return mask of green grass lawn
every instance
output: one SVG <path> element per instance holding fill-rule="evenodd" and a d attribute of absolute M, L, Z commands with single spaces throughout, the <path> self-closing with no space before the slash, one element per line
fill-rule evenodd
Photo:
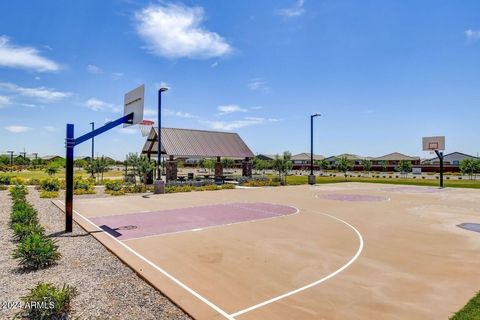
<path fill-rule="evenodd" d="M 452 320 L 480 320 L 480 291 L 476 296 L 471 299 L 466 305 L 453 316 L 449 319 Z"/>
<path fill-rule="evenodd" d="M 378 183 L 387 184 L 410 185 L 427 186 L 432 186 L 436 187 L 439 186 L 439 180 L 433 179 L 417 179 L 385 178 L 354 177 L 349 177 L 347 181 L 350 182 Z M 444 179 L 444 187 L 467 188 L 480 188 L 480 180 L 448 180 Z M 345 182 L 344 176 L 338 176 L 336 177 L 316 177 L 316 184 L 335 183 Z M 308 183 L 308 176 L 287 176 L 287 185 L 299 185 Z"/>
<path fill-rule="evenodd" d="M 17 177 L 24 179 L 44 179 L 49 177 L 47 173 L 42 170 L 24 170 L 26 171 L 14 172 L 0 172 L 0 176 L 4 176 Z M 104 178 L 120 177 L 124 175 L 124 170 L 113 170 L 104 173 Z M 84 178 L 90 177 L 90 174 L 83 170 L 79 170 L 75 169 L 74 172 L 75 175 L 80 175 Z M 64 179 L 65 175 L 65 170 L 61 170 L 52 177 L 56 177 L 54 178 Z"/>

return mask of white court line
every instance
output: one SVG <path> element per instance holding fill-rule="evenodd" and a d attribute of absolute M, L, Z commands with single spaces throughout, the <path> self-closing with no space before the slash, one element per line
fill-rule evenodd
<path fill-rule="evenodd" d="M 334 219 L 341 222 L 349 227 L 357 234 L 360 244 L 358 249 L 355 255 L 343 266 L 334 272 L 318 280 L 307 285 L 263 302 L 231 314 L 229 315 L 234 318 L 240 315 L 272 303 L 305 290 L 317 285 L 333 277 L 344 270 L 352 264 L 360 255 L 363 249 L 364 244 L 362 236 L 358 230 L 350 224 L 341 219 L 328 214 L 315 211 L 313 211 L 314 213 L 324 215 Z"/>
<path fill-rule="evenodd" d="M 358 201 L 340 200 L 324 198 L 320 198 L 319 195 L 320 194 L 315 194 L 315 198 L 319 199 L 320 200 L 340 201 L 349 202 L 367 202 L 371 203 L 374 202 L 378 202 L 391 201 L 391 199 L 390 197 L 386 197 L 380 196 L 384 198 L 384 200 L 380 201 Z M 337 193 L 340 194 L 342 193 Z M 359 195 L 361 195 L 360 193 Z"/>
<path fill-rule="evenodd" d="M 350 266 L 360 255 L 363 249 L 364 243 L 363 238 L 359 231 L 350 224 L 343 220 L 334 216 L 324 213 L 316 211 L 312 211 L 313 213 L 327 216 L 336 220 L 348 226 L 356 233 L 360 243 L 359 247 L 355 255 L 343 266 L 332 273 L 316 281 L 304 286 L 268 300 L 242 310 L 229 314 L 192 289 L 158 266 L 132 249 L 122 241 L 118 240 L 107 232 L 100 228 L 78 212 L 73 210 L 76 214 L 99 230 L 101 231 L 132 253 L 163 274 L 203 302 L 205 303 L 223 316 L 229 320 L 235 320 L 235 317 L 259 308 L 285 298 L 308 289 L 321 283 L 335 276 Z M 58 201 L 64 205 L 64 203 L 60 200 Z"/>
<path fill-rule="evenodd" d="M 99 230 L 109 236 L 115 241 L 129 251 L 141 259 L 161 273 L 166 276 L 187 291 L 219 313 L 226 318 L 230 320 L 235 320 L 233 316 L 230 315 L 212 302 L 205 298 L 182 282 L 146 258 L 141 255 L 124 243 L 103 230 L 79 213 L 77 211 L 73 210 L 76 214 Z M 60 200 L 58 201 L 64 205 L 64 203 Z"/>

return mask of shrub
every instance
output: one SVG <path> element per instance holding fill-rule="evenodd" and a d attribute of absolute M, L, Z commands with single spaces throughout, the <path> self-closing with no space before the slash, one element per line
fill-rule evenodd
<path fill-rule="evenodd" d="M 185 186 L 166 186 L 165 188 L 165 192 L 168 193 L 186 192 L 190 192 L 194 190 L 195 188 L 195 187 L 187 185 L 183 185 Z"/>
<path fill-rule="evenodd" d="M 462 177 L 460 176 L 459 175 L 458 180 L 462 180 Z"/>
<path fill-rule="evenodd" d="M 45 191 L 59 191 L 60 189 L 60 182 L 58 179 L 54 178 L 46 178 L 48 179 L 43 179 L 40 184 L 41 189 Z"/>
<path fill-rule="evenodd" d="M 6 185 L 1 185 L 0 183 L 0 191 L 3 191 L 8 189 L 8 186 Z"/>
<path fill-rule="evenodd" d="M 0 176 L 0 185 L 10 185 L 11 183 L 11 177 L 9 176 Z"/>
<path fill-rule="evenodd" d="M 61 256 L 58 251 L 58 247 L 55 242 L 55 241 L 47 237 L 41 233 L 32 233 L 25 237 L 18 245 L 13 254 L 14 258 L 19 260 L 19 263 L 26 269 L 35 270 L 42 269 L 54 264 Z"/>
<path fill-rule="evenodd" d="M 125 195 L 125 191 L 123 190 L 105 190 L 105 194 L 106 193 L 112 196 L 118 196 Z"/>
<path fill-rule="evenodd" d="M 28 223 L 14 223 L 11 227 L 14 233 L 16 241 L 21 241 L 29 235 L 35 233 L 44 233 L 44 229 L 36 220 Z"/>
<path fill-rule="evenodd" d="M 37 213 L 35 209 L 29 204 L 23 201 L 19 201 L 14 203 L 12 207 L 12 211 L 10 215 L 10 224 L 11 226 L 16 223 L 20 223 L 24 224 L 32 222 L 37 221 Z"/>
<path fill-rule="evenodd" d="M 94 184 L 94 180 L 90 179 L 84 179 L 80 177 L 75 177 L 73 186 L 74 188 L 74 194 L 76 195 L 89 194 L 95 194 Z"/>
<path fill-rule="evenodd" d="M 222 189 L 235 189 L 235 185 L 230 183 L 229 183 L 222 185 Z"/>
<path fill-rule="evenodd" d="M 22 318 L 39 320 L 48 319 L 68 319 L 71 308 L 71 301 L 76 294 L 75 288 L 65 284 L 61 287 L 56 287 L 52 284 L 48 283 L 38 283 L 26 296 L 20 297 L 23 304 L 22 310 L 17 315 L 17 317 Z"/>
<path fill-rule="evenodd" d="M 105 181 L 105 189 L 109 191 L 121 191 L 123 187 L 123 185 L 121 181 L 109 180 L 110 181 Z"/>
<path fill-rule="evenodd" d="M 26 180 L 22 178 L 18 177 L 12 177 L 10 183 L 10 184 L 15 185 L 25 185 Z"/>
<path fill-rule="evenodd" d="M 14 185 L 9 188 L 9 191 L 11 196 L 14 201 L 21 199 L 24 199 L 25 197 L 28 193 L 28 188 L 23 185 Z"/>
<path fill-rule="evenodd" d="M 132 193 L 143 193 L 147 190 L 143 184 L 136 184 L 138 185 L 130 184 L 125 184 L 123 190 L 125 191 L 123 192 Z"/>
<path fill-rule="evenodd" d="M 35 178 L 32 178 L 28 180 L 27 184 L 30 185 L 38 186 L 42 183 L 41 182 L 40 180 Z"/>
<path fill-rule="evenodd" d="M 40 193 L 39 197 L 42 198 L 58 198 L 59 196 L 59 192 L 57 191 L 50 191 L 42 190 Z"/>

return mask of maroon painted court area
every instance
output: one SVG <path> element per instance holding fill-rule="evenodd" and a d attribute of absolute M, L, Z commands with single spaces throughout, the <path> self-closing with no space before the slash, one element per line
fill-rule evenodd
<path fill-rule="evenodd" d="M 361 202 L 379 202 L 388 200 L 388 198 L 381 196 L 366 195 L 360 194 L 340 194 L 333 193 L 329 194 L 317 194 L 317 198 L 321 199 L 332 200 L 340 201 Z"/>
<path fill-rule="evenodd" d="M 232 203 L 228 204 L 213 205 L 157 211 L 109 216 L 100 216 L 89 219 L 102 229 L 121 240 L 178 232 L 251 221 L 283 216 L 296 213 L 297 209 L 292 207 L 267 203 Z"/>
<path fill-rule="evenodd" d="M 414 187 L 404 186 L 401 186 L 397 187 L 392 187 L 384 188 L 381 190 L 386 191 L 392 192 L 409 193 L 436 193 L 448 191 L 448 189 L 443 189 L 431 187 Z"/>

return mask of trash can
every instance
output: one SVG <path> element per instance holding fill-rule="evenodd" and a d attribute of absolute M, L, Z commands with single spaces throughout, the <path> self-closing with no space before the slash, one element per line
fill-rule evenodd
<path fill-rule="evenodd" d="M 165 192 L 165 184 L 163 180 L 156 180 L 154 183 L 154 194 L 164 194 Z"/>

